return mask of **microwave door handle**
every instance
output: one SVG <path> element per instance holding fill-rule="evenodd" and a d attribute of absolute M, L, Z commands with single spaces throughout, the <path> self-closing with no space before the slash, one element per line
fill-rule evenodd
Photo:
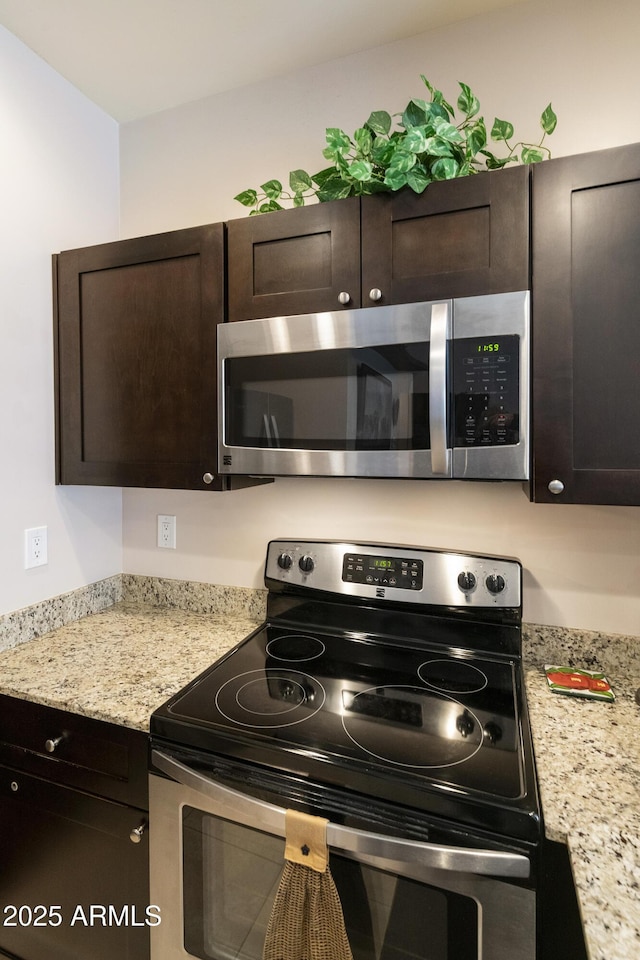
<path fill-rule="evenodd" d="M 432 474 L 436 476 L 450 476 L 450 451 L 447 445 L 447 410 L 448 406 L 447 359 L 447 346 L 450 324 L 448 303 L 437 303 L 432 305 L 431 314 L 429 363 L 429 425 L 430 429 Z"/>
<path fill-rule="evenodd" d="M 495 851 L 453 847 L 393 837 L 350 828 L 328 822 L 326 830 L 326 840 L 329 847 L 360 855 L 408 864 L 414 864 L 437 869 L 483 875 L 527 878 L 531 872 L 528 858 L 522 855 Z M 155 767 L 182 785 L 194 790 L 220 805 L 223 811 L 220 815 L 242 824 L 282 837 L 286 836 L 285 821 L 286 809 L 240 793 L 205 777 L 176 760 L 156 750 L 152 750 L 152 762 Z"/>

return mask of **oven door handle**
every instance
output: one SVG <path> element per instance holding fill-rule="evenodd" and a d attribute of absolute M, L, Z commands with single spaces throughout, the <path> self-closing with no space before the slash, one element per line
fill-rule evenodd
<path fill-rule="evenodd" d="M 326 830 L 326 839 L 329 847 L 358 855 L 456 872 L 503 877 L 527 878 L 530 874 L 529 858 L 520 854 L 447 846 L 393 837 L 354 829 L 328 822 Z M 152 750 L 151 757 L 153 765 L 175 781 L 202 794 L 220 806 L 220 815 L 238 823 L 259 829 L 277 836 L 285 837 L 285 808 L 270 804 L 221 785 L 157 750 Z"/>

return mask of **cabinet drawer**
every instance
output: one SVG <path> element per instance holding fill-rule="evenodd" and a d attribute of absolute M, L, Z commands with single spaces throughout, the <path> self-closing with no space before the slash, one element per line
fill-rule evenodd
<path fill-rule="evenodd" d="M 13 697 L 0 696 L 0 758 L 14 767 L 34 773 L 56 782 L 70 785 L 145 809 L 147 805 L 147 737 L 144 733 Z"/>

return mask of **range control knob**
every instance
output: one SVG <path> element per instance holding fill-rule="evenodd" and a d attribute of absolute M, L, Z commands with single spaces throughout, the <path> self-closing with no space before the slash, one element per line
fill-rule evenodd
<path fill-rule="evenodd" d="M 504 578 L 498 574 L 490 574 L 486 579 L 486 586 L 489 592 L 493 594 L 498 594 L 502 592 L 506 586 Z"/>
<path fill-rule="evenodd" d="M 277 562 L 279 567 L 284 570 L 287 570 L 291 568 L 293 561 L 292 556 L 286 553 L 281 553 L 278 557 Z"/>
<path fill-rule="evenodd" d="M 461 591 L 468 592 L 474 589 L 477 581 L 475 575 L 469 571 L 463 571 L 458 575 L 457 582 Z"/>
<path fill-rule="evenodd" d="M 299 567 L 302 572 L 308 573 L 313 570 L 315 565 L 312 557 L 308 555 L 303 555 L 299 561 Z"/>

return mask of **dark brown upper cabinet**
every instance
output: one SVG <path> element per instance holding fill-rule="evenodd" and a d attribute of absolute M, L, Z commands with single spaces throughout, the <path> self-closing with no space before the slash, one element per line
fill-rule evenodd
<path fill-rule="evenodd" d="M 360 203 L 358 197 L 341 200 L 233 220 L 228 223 L 228 319 L 234 321 L 275 316 L 294 315 L 339 309 L 341 305 L 360 305 Z"/>
<path fill-rule="evenodd" d="M 640 443 L 637 436 L 640 417 L 640 143 L 546 162 L 533 167 L 533 499 L 541 502 L 640 505 Z"/>
<path fill-rule="evenodd" d="M 230 486 L 229 480 L 217 475 L 216 326 L 224 317 L 224 225 L 215 224 L 68 251 L 54 256 L 54 305 L 57 409 L 56 436 L 57 483 L 222 490 Z"/>
<path fill-rule="evenodd" d="M 529 288 L 529 168 L 521 166 L 430 185 L 421 196 L 408 189 L 397 193 L 335 201 L 231 221 L 228 225 L 229 320 L 238 320 L 504 292 Z"/>

